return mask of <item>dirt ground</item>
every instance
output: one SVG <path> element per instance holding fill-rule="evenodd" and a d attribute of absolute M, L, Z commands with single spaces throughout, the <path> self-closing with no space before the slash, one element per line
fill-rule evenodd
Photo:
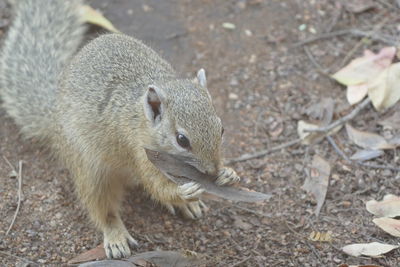
<path fill-rule="evenodd" d="M 329 97 L 335 100 L 335 119 L 352 111 L 346 101 L 344 88 L 326 76 L 342 67 L 346 58 L 361 55 L 365 48 L 376 50 L 388 45 L 384 40 L 363 39 L 353 34 L 331 36 L 308 44 L 296 46 L 299 41 L 344 29 L 370 30 L 381 24 L 377 32 L 395 42 L 399 40 L 400 11 L 395 0 L 374 1 L 374 8 L 358 13 L 347 10 L 342 1 L 266 0 L 201 0 L 197 1 L 183 0 L 92 0 L 92 5 L 101 10 L 121 31 L 138 37 L 162 53 L 183 76 L 192 77 L 199 68 L 206 68 L 210 91 L 225 128 L 225 156 L 230 158 L 272 147 L 297 138 L 296 128 L 298 119 L 310 120 L 307 109 Z M 139 252 L 159 249 L 176 251 L 189 250 L 202 254 L 209 260 L 209 266 L 338 266 L 342 264 L 373 264 L 381 266 L 400 266 L 400 250 L 395 250 L 380 258 L 350 257 L 341 252 L 341 247 L 349 243 L 379 241 L 397 245 L 399 240 L 385 233 L 372 223 L 373 216 L 365 210 L 365 201 L 372 199 L 381 199 L 386 193 L 400 195 L 400 174 L 388 169 L 368 168 L 347 164 L 326 140 L 312 146 L 295 145 L 261 158 L 238 163 L 233 166 L 242 177 L 242 185 L 263 192 L 271 193 L 273 197 L 264 204 L 233 204 L 227 201 L 205 200 L 210 209 L 202 220 L 190 221 L 171 215 L 138 190 L 130 191 L 123 206 L 123 218 L 128 229 L 140 243 Z M 76 200 L 68 173 L 31 140 L 23 140 L 12 120 L 0 109 L 0 264 L 6 266 L 14 266 L 28 261 L 42 265 L 65 265 L 68 260 L 102 242 L 102 236 L 95 229 Z M 326 198 L 319 217 L 314 216 L 315 200 L 301 188 L 315 153 L 323 157 L 332 165 L 332 173 Z M 351 123 L 360 129 L 382 133 L 384 129 L 377 123 L 400 109 L 398 105 L 378 115 L 370 106 Z M 22 179 L 22 204 L 14 225 L 8 236 L 4 235 L 17 207 L 18 180 L 9 176 L 11 169 L 4 157 L 16 166 L 23 160 Z M 332 137 L 348 156 L 356 150 L 343 131 Z M 332 231 L 332 242 L 315 242 L 307 239 L 312 231 Z M 0 5 L 0 26 L 5 33 L 10 19 L 10 10 L 1 0 Z M 389 152 L 377 162 L 399 166 L 398 150 Z M 234 24 L 235 29 L 227 29 L 221 25 L 227 22 Z M 399 133 L 400 127 L 391 134 Z"/>

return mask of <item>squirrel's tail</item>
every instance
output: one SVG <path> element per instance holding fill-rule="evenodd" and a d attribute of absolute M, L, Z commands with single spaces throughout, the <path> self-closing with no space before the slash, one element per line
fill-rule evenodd
<path fill-rule="evenodd" d="M 28 137 L 37 137 L 44 140 L 54 128 L 53 117 L 59 77 L 64 67 L 78 48 L 83 38 L 85 27 L 78 10 L 81 0 L 18 0 L 14 6 L 15 10 L 14 19 L 5 39 L 0 57 L 0 97 L 7 112 L 21 128 L 22 133 Z"/>

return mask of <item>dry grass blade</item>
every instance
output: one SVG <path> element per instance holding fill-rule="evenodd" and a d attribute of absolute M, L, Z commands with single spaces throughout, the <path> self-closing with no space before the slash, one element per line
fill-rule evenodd
<path fill-rule="evenodd" d="M 6 232 L 5 235 L 8 235 L 14 224 L 17 216 L 19 212 L 21 203 L 22 187 L 22 161 L 19 161 L 18 178 L 18 201 L 16 210 L 13 217 L 12 221 L 9 226 L 9 227 Z M 7 158 L 3 156 L 4 159 L 14 172 L 16 172 L 15 168 L 14 167 Z"/>

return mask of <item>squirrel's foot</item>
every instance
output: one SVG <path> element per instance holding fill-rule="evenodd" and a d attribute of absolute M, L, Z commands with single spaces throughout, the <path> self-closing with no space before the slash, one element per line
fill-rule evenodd
<path fill-rule="evenodd" d="M 170 205 L 169 203 L 165 205 L 169 212 L 173 214 L 174 215 L 176 214 L 175 209 L 176 206 L 182 213 L 187 218 L 195 220 L 201 218 L 203 215 L 203 210 L 207 210 L 207 206 L 200 200 L 196 200 L 198 201 L 185 202 L 180 204 L 176 204 L 175 203 L 175 207 L 174 207 L 171 203 Z"/>
<path fill-rule="evenodd" d="M 224 185 L 228 185 L 236 183 L 240 181 L 240 177 L 237 174 L 232 168 L 228 167 L 224 167 L 220 169 L 218 176 L 216 180 L 216 184 L 220 186 Z"/>
<path fill-rule="evenodd" d="M 202 188 L 200 184 L 194 182 L 191 182 L 178 186 L 178 190 L 177 192 L 180 198 L 187 201 L 194 200 L 198 199 L 203 192 L 204 192 L 204 188 Z"/>
<path fill-rule="evenodd" d="M 139 247 L 138 242 L 128 233 L 126 229 L 113 229 L 110 231 L 104 233 L 104 247 L 106 254 L 107 258 L 111 259 L 112 258 L 116 259 L 129 257 L 131 254 L 130 247 Z"/>

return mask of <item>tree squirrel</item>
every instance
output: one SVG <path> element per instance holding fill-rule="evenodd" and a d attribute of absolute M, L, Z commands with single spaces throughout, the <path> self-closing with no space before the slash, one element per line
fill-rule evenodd
<path fill-rule="evenodd" d="M 105 252 L 108 258 L 128 257 L 131 253 L 130 247 L 138 244 L 127 231 L 120 217 L 121 200 L 126 187 L 133 184 L 140 185 L 158 202 L 174 214 L 176 208 L 189 218 L 195 219 L 201 217 L 203 205 L 199 197 L 204 191 L 198 183 L 189 183 L 179 186 L 169 180 L 147 159 L 144 147 L 192 158 L 191 164 L 202 172 L 215 175 L 217 184 L 222 185 L 236 182 L 240 179 L 233 169 L 222 166 L 221 153 L 221 142 L 223 131 L 220 119 L 216 113 L 206 86 L 206 76 L 202 68 L 194 81 L 179 78 L 171 66 L 154 51 L 140 41 L 123 34 L 105 34 L 94 39 L 77 52 L 86 29 L 78 10 L 82 0 L 20 0 L 15 3 L 15 16 L 4 42 L 0 62 L 0 95 L 5 111 L 13 118 L 25 137 L 33 137 L 50 147 L 54 154 L 69 168 L 78 195 L 96 226 L 103 232 Z"/>

